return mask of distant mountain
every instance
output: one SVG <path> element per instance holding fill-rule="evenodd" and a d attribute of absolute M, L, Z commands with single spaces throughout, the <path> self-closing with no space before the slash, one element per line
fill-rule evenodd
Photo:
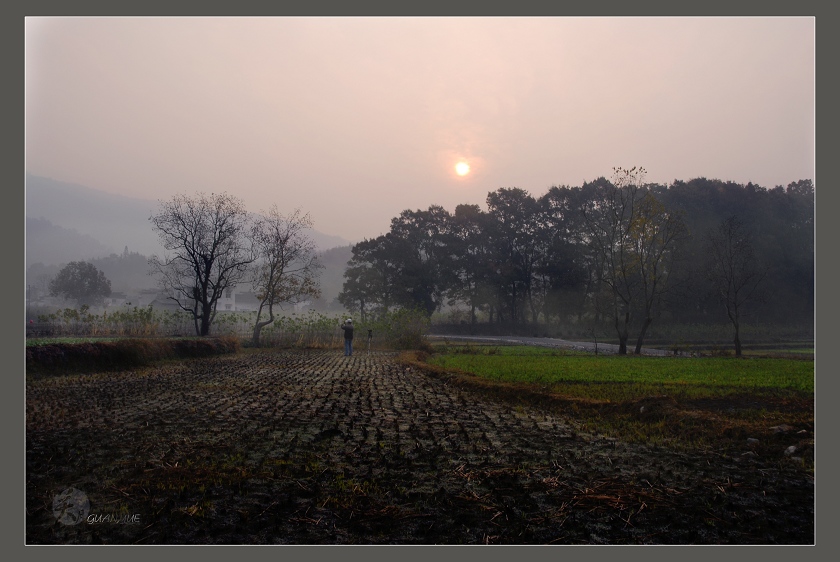
<path fill-rule="evenodd" d="M 321 252 L 331 249 L 352 244 L 348 240 L 336 235 L 328 235 L 315 230 L 311 230 L 310 235 L 320 253 Z"/>
<path fill-rule="evenodd" d="M 343 310 L 342 305 L 335 303 L 339 293 L 343 290 L 344 274 L 348 262 L 352 257 L 352 244 L 333 248 L 322 252 L 318 256 L 319 261 L 324 267 L 320 274 L 319 281 L 322 296 L 315 302 L 315 307 L 322 310 L 336 309 Z"/>
<path fill-rule="evenodd" d="M 158 202 L 112 194 L 80 185 L 55 180 L 26 173 L 26 218 L 43 219 L 59 230 L 52 229 L 52 237 L 45 223 L 32 223 L 36 230 L 31 234 L 27 220 L 27 263 L 65 263 L 74 259 L 87 259 L 106 256 L 112 253 L 122 253 L 126 247 L 131 251 L 148 256 L 164 252 L 151 226 L 149 218 L 158 208 Z M 318 249 L 323 250 L 349 244 L 347 240 L 312 230 L 310 234 Z"/>
<path fill-rule="evenodd" d="M 80 233 L 74 229 L 63 228 L 55 225 L 47 219 L 26 217 L 26 267 L 39 262 L 45 265 L 56 265 L 73 261 L 85 261 L 109 255 L 114 249 L 103 244 L 91 236 Z"/>
<path fill-rule="evenodd" d="M 26 217 L 44 219 L 59 227 L 72 230 L 97 240 L 109 250 L 97 257 L 107 255 L 112 252 L 122 253 L 125 247 L 145 255 L 150 255 L 162 252 L 162 248 L 150 226 L 149 218 L 158 205 L 155 201 L 136 199 L 92 189 L 81 185 L 62 182 L 38 176 L 26 174 Z M 33 261 L 42 261 L 31 246 L 27 240 L 27 252 L 32 254 Z"/>

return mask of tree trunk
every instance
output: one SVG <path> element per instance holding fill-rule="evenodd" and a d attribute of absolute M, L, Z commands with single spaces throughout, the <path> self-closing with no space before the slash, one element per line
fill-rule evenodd
<path fill-rule="evenodd" d="M 252 337 L 252 342 L 255 347 L 260 347 L 260 341 L 261 331 L 263 327 L 270 324 L 274 321 L 273 308 L 270 304 L 269 309 L 269 318 L 264 321 L 260 321 L 261 314 L 263 307 L 262 302 L 258 310 L 255 324 Z"/>
<path fill-rule="evenodd" d="M 619 348 L 618 355 L 627 355 L 627 343 L 629 336 L 629 329 L 628 331 L 630 316 L 629 311 L 625 313 L 623 329 L 619 327 L 619 318 L 616 314 L 615 321 L 615 326 L 619 339 Z"/>
<path fill-rule="evenodd" d="M 535 305 L 531 287 L 529 286 L 527 289 L 527 296 L 528 304 L 531 314 L 533 326 L 537 326 L 539 321 L 539 313 Z"/>
<path fill-rule="evenodd" d="M 200 327 L 200 331 L 199 335 L 202 336 L 207 336 L 209 333 L 210 325 L 209 318 L 207 317 L 202 317 Z"/>
<path fill-rule="evenodd" d="M 262 328 L 272 323 L 273 319 L 270 319 L 265 321 L 256 323 L 253 331 L 252 342 L 255 347 L 260 347 L 260 342 L 261 332 Z"/>
<path fill-rule="evenodd" d="M 635 355 L 640 355 L 643 343 L 645 337 L 646 331 L 652 322 L 652 318 L 646 317 L 638 338 L 635 350 Z"/>
<path fill-rule="evenodd" d="M 739 331 L 740 323 L 738 306 L 730 307 L 727 303 L 726 309 L 731 322 L 732 322 L 735 332 L 733 341 L 735 345 L 736 357 L 741 357 L 742 352 Z"/>
<path fill-rule="evenodd" d="M 211 305 L 208 303 L 202 305 L 202 312 L 199 336 L 206 336 L 209 334 L 211 321 Z"/>

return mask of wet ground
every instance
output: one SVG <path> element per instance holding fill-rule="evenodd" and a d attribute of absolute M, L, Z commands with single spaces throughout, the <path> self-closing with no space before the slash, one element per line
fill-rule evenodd
<path fill-rule="evenodd" d="M 27 382 L 26 459 L 26 542 L 35 544 L 814 544 L 814 485 L 812 473 L 792 459 L 704 452 L 679 452 L 660 447 L 624 443 L 581 433 L 561 412 L 533 408 L 469 390 L 400 363 L 392 353 L 357 354 L 349 359 L 336 351 L 243 352 L 237 356 L 195 360 L 131 372 L 32 378 Z"/>

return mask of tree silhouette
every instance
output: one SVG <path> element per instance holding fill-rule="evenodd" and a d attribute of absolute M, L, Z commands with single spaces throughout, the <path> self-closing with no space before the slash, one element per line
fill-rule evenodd
<path fill-rule="evenodd" d="M 707 273 L 715 289 L 718 299 L 725 309 L 728 317 L 734 328 L 734 341 L 736 356 L 740 357 L 742 353 L 740 330 L 745 305 L 750 301 L 761 302 L 765 298 L 760 289 L 767 271 L 759 265 L 756 259 L 751 236 L 737 217 L 732 216 L 721 222 L 717 230 L 709 233 L 707 240 L 710 262 Z"/>
<path fill-rule="evenodd" d="M 104 273 L 88 262 L 78 261 L 80 262 L 71 262 L 61 269 L 57 275 L 49 284 L 49 291 L 52 296 L 59 296 L 71 300 L 75 300 L 80 306 L 101 304 L 102 298 L 111 295 L 111 282 L 105 277 Z"/>
<path fill-rule="evenodd" d="M 253 332 L 253 344 L 259 346 L 261 329 L 275 320 L 274 307 L 286 303 L 297 303 L 309 298 L 317 298 L 319 294 L 318 277 L 321 267 L 318 263 L 315 253 L 315 244 L 305 231 L 313 225 L 309 215 L 302 215 L 298 209 L 286 217 L 278 211 L 276 206 L 272 206 L 268 213 L 256 219 L 252 227 L 251 236 L 254 243 L 257 257 L 253 269 L 252 285 L 260 302 Z M 262 313 L 267 308 L 268 318 L 263 320 Z"/>
<path fill-rule="evenodd" d="M 163 287 L 180 308 L 192 314 L 197 335 L 207 335 L 216 314 L 216 304 L 226 290 L 244 281 L 248 265 L 255 260 L 253 245 L 247 235 L 248 218 L 242 201 L 228 194 L 199 194 L 192 197 L 180 194 L 161 204 L 159 212 L 149 218 L 164 248 L 172 253 L 162 257 L 154 256 L 148 261 Z"/>

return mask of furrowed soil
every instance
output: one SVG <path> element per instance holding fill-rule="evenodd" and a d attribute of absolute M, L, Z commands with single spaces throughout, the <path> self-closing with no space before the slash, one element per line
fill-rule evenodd
<path fill-rule="evenodd" d="M 28 378 L 26 389 L 26 543 L 33 544 L 814 544 L 814 479 L 802 459 L 788 456 L 706 450 L 688 451 L 618 441 L 580 432 L 562 410 L 519 403 L 458 384 L 383 352 L 344 357 L 340 351 L 248 351 L 234 356 L 183 361 L 135 371 Z M 90 502 L 69 507 L 60 494 L 73 488 Z M 68 513 L 80 517 L 78 524 L 64 517 Z"/>

